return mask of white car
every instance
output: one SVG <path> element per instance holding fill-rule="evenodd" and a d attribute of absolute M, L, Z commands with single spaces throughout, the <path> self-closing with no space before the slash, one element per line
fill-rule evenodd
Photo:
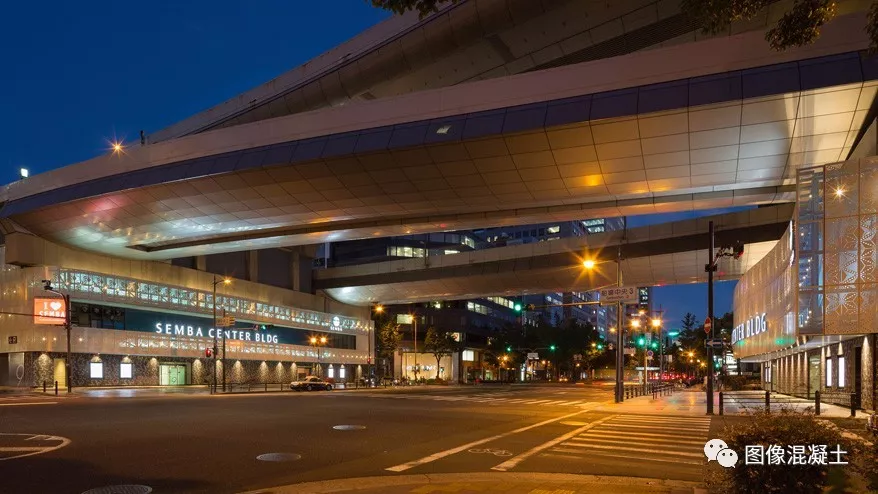
<path fill-rule="evenodd" d="M 328 391 L 333 389 L 332 384 L 323 380 L 316 376 L 307 376 L 304 380 L 298 381 L 293 381 L 290 385 L 290 389 L 296 391 L 305 391 L 324 390 Z"/>

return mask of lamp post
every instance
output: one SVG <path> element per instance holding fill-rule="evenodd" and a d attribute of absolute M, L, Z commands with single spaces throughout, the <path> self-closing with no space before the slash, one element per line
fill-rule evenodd
<path fill-rule="evenodd" d="M 623 304 L 620 300 L 617 304 L 617 321 L 616 325 L 618 329 L 616 332 L 616 372 L 615 395 L 615 403 L 621 403 L 624 399 L 624 390 L 623 386 L 624 376 L 624 361 L 622 321 Z M 616 264 L 617 272 L 616 286 L 621 288 L 623 283 L 621 262 L 622 258 L 621 251 L 621 246 L 619 246 L 617 252 Z M 583 262 L 583 266 L 588 270 L 592 270 L 596 264 L 594 260 L 588 259 Z"/>
<path fill-rule="evenodd" d="M 320 376 L 317 377 L 322 377 L 322 368 L 320 363 L 321 359 L 321 353 L 319 345 L 325 345 L 327 342 L 327 338 L 324 336 L 319 337 L 312 336 L 310 339 L 311 344 L 314 346 L 317 352 L 317 366 Z"/>
<path fill-rule="evenodd" d="M 219 329 L 217 326 L 217 308 L 216 299 L 217 285 L 221 283 L 227 285 L 231 283 L 231 279 L 225 278 L 218 280 L 214 274 L 213 279 L 212 295 L 213 321 L 214 334 L 213 343 L 213 364 L 212 375 L 211 394 L 216 393 L 217 381 L 217 354 L 218 350 L 217 333 Z M 224 378 L 225 376 L 225 362 L 223 362 L 224 368 Z M 225 391 L 225 381 L 223 390 Z M 223 356 L 225 359 L 225 354 Z"/>
<path fill-rule="evenodd" d="M 659 384 L 662 384 L 663 380 L 663 356 L 664 340 L 662 334 L 662 329 L 663 327 L 661 318 L 653 318 L 651 322 L 653 328 L 658 329 L 659 339 L 659 348 L 660 352 L 659 365 Z"/>
<path fill-rule="evenodd" d="M 67 347 L 65 363 L 65 377 L 67 390 L 67 394 L 72 392 L 71 375 L 71 357 L 72 353 L 71 348 L 71 343 L 72 318 L 69 294 L 64 294 L 52 288 L 50 280 L 42 280 L 44 284 L 44 290 L 62 297 L 65 305 L 65 313 L 64 324 L 66 335 L 66 340 Z"/>
<path fill-rule="evenodd" d="M 368 351 L 367 372 L 370 385 L 373 376 L 372 369 L 373 352 L 372 352 L 375 335 L 375 328 L 373 327 L 369 336 L 368 347 Z M 381 304 L 376 305 L 374 310 L 376 314 L 383 314 L 384 308 Z M 374 321 L 373 324 L 374 327 Z"/>

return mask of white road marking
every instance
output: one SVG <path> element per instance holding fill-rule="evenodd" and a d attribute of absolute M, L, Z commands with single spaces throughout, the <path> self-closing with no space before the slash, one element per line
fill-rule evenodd
<path fill-rule="evenodd" d="M 474 447 L 475 446 L 482 444 L 548 424 L 566 419 L 585 413 L 584 411 L 580 411 L 551 419 L 493 436 L 468 443 L 463 445 L 430 455 L 420 459 L 387 468 L 385 470 L 396 472 L 401 472 L 424 464 L 429 463 Z"/>
<path fill-rule="evenodd" d="M 675 431 L 679 430 L 677 426 L 665 427 L 657 425 L 636 425 L 625 423 L 614 423 L 614 427 L 620 427 L 634 429 L 668 430 Z M 700 427 L 689 427 L 688 430 L 690 431 L 709 432 L 709 427 Z"/>
<path fill-rule="evenodd" d="M 0 453 L 6 452 L 17 453 L 25 453 L 7 457 L 0 457 L 0 461 L 10 460 L 46 453 L 62 448 L 70 444 L 72 440 L 58 436 L 15 433 L 0 433 L 0 440 L 10 436 L 18 436 L 20 437 L 27 436 L 27 440 L 33 440 L 37 438 L 43 441 L 60 441 L 60 444 L 44 447 L 20 447 L 8 446 L 0 447 Z"/>
<path fill-rule="evenodd" d="M 704 464 L 700 461 L 696 461 L 684 459 L 668 459 L 652 457 L 648 457 L 607 453 L 600 451 L 589 451 L 589 457 L 596 457 L 594 456 L 615 458 L 632 459 L 642 461 L 660 462 L 680 464 L 700 465 Z M 569 458 L 581 459 L 582 452 L 578 450 L 559 448 L 554 448 L 552 453 L 546 453 L 541 456 L 563 456 Z M 557 453 L 573 453 L 570 455 L 555 454 Z"/>
<path fill-rule="evenodd" d="M 569 446 L 581 448 L 608 449 L 607 450 L 625 451 L 638 452 L 654 454 L 656 453 L 656 449 L 629 448 L 625 447 L 613 446 L 597 445 L 589 443 L 583 443 L 575 441 L 569 441 L 562 443 L 562 446 Z M 674 452 L 670 453 L 664 450 L 662 454 L 669 454 L 675 456 L 682 456 L 698 458 L 704 456 L 703 454 L 679 452 Z"/>
<path fill-rule="evenodd" d="M 521 462 L 533 455 L 565 441 L 617 416 L 615 414 L 595 421 L 543 444 L 539 445 L 492 468 L 492 470 L 505 472 L 519 464 Z"/>
<path fill-rule="evenodd" d="M 25 402 L 21 403 L 0 403 L 0 406 L 19 406 L 40 405 L 48 405 L 57 404 L 57 402 Z"/>

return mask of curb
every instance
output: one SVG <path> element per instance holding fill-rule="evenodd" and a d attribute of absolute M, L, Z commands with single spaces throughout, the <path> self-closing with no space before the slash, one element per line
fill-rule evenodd
<path fill-rule="evenodd" d="M 241 494 L 295 494 L 306 493 L 315 494 L 349 492 L 396 487 L 443 484 L 517 482 L 539 483 L 547 488 L 559 484 L 589 488 L 595 492 L 601 492 L 608 486 L 625 487 L 629 491 L 636 487 L 636 492 L 666 492 L 672 489 L 677 492 L 705 492 L 699 482 L 632 477 L 541 473 L 479 473 L 428 474 L 368 477 L 331 480 L 294 484 L 249 491 Z"/>

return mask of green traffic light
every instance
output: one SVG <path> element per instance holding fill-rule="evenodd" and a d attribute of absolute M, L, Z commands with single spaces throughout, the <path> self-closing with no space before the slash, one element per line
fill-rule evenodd
<path fill-rule="evenodd" d="M 549 349 L 551 350 L 549 351 L 555 351 L 556 347 L 555 345 L 550 345 Z"/>
<path fill-rule="evenodd" d="M 644 346 L 645 344 L 645 339 L 641 337 L 637 341 L 638 346 Z"/>
<path fill-rule="evenodd" d="M 603 345 L 602 344 L 598 344 L 597 347 L 598 350 L 602 350 L 603 349 Z"/>
<path fill-rule="evenodd" d="M 521 304 L 520 303 L 516 303 L 514 306 L 514 310 L 517 312 L 521 312 L 522 308 Z"/>
<path fill-rule="evenodd" d="M 511 346 L 507 346 L 506 349 L 507 352 L 511 352 L 512 351 L 512 347 Z"/>
<path fill-rule="evenodd" d="M 658 346 L 656 342 L 652 342 L 651 345 L 652 348 L 655 349 L 658 347 Z"/>

